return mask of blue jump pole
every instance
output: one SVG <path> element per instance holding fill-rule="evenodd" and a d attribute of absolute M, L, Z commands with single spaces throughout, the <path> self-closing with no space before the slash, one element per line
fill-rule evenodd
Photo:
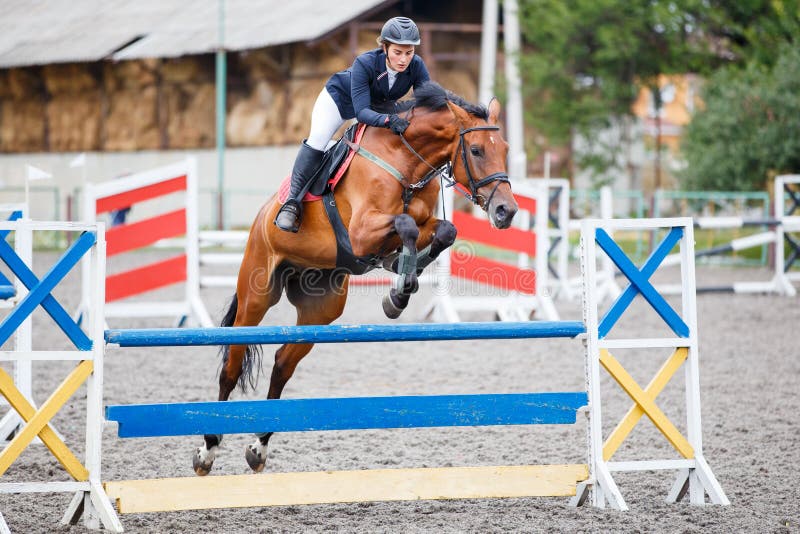
<path fill-rule="evenodd" d="M 550 322 L 485 322 L 446 324 L 412 323 L 408 324 L 276 326 L 196 328 L 192 329 L 131 329 L 109 330 L 105 332 L 105 342 L 123 347 L 240 345 L 255 344 L 385 342 L 492 339 L 565 338 L 573 338 L 586 332 L 585 325 L 577 321 L 554 321 Z"/>
<path fill-rule="evenodd" d="M 344 430 L 349 429 L 372 429 L 471 426 L 550 424 L 575 424 L 577 410 L 588 404 L 586 392 L 543 393 L 349 398 L 297 399 L 107 406 L 106 419 L 119 422 L 119 437 L 147 437 L 216 434 Z"/>

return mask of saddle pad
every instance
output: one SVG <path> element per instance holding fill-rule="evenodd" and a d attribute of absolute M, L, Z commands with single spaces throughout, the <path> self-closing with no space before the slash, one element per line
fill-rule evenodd
<path fill-rule="evenodd" d="M 356 152 L 352 149 L 348 149 L 348 153 L 342 163 L 336 170 L 336 171 L 327 181 L 329 190 L 333 191 L 335 187 L 342 178 L 352 160 Z M 282 205 L 288 197 L 291 180 L 291 174 L 282 180 L 279 190 L 279 200 Z M 366 128 L 366 124 L 358 124 L 353 140 L 354 144 L 359 144 Z M 303 198 L 303 202 L 319 201 L 323 196 L 307 192 Z M 339 143 L 343 143 L 341 140 L 329 150 L 334 151 Z"/>

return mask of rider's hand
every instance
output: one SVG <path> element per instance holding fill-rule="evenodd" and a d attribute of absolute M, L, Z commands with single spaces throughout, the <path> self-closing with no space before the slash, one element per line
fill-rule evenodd
<path fill-rule="evenodd" d="M 394 133 L 399 135 L 403 134 L 410 124 L 409 121 L 395 114 L 393 114 L 388 117 L 387 126 Z"/>

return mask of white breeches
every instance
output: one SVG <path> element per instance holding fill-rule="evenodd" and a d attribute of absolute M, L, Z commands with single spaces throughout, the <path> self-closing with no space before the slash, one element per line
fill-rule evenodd
<path fill-rule="evenodd" d="M 345 121 L 340 114 L 336 104 L 326 89 L 323 89 L 320 93 L 313 108 L 311 118 L 311 126 L 307 141 L 308 145 L 317 150 L 325 150 L 332 137 Z"/>

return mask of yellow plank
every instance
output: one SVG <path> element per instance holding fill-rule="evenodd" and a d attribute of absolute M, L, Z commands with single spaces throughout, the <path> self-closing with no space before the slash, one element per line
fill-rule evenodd
<path fill-rule="evenodd" d="M 605 441 L 603 448 L 603 459 L 608 462 L 644 414 L 644 410 L 635 402 L 614 430 Z M 688 348 L 678 348 L 664 364 L 644 390 L 645 394 L 654 401 L 683 363 L 688 358 Z"/>
<path fill-rule="evenodd" d="M 536 466 L 506 466 L 408 469 L 282 473 L 254 475 L 235 475 L 162 479 L 116 481 L 104 483 L 107 495 L 116 502 L 120 513 L 135 513 L 200 509 L 277 506 L 308 504 L 414 500 L 549 496 L 574 496 L 577 483 L 588 479 L 588 467 L 584 465 L 540 465 Z"/>
<path fill-rule="evenodd" d="M 686 458 L 694 458 L 694 452 L 692 447 L 679 431 L 654 402 L 641 388 L 616 359 L 607 351 L 603 349 L 600 352 L 600 362 L 628 395 L 640 406 L 653 423 L 680 454 Z"/>
<path fill-rule="evenodd" d="M 37 435 L 71 476 L 80 481 L 88 480 L 88 472 L 78 459 L 52 429 L 49 425 L 45 425 Z M 17 389 L 12 378 L 4 370 L 0 368 L 0 391 L 10 404 L 25 422 L 30 421 L 37 411 Z"/>
<path fill-rule="evenodd" d="M 92 372 L 93 368 L 92 361 L 87 360 L 80 363 L 64 380 L 3 451 L 0 455 L 0 476 L 4 473 L 34 438 L 47 424 L 69 398 L 80 386 Z M 84 473 L 69 473 L 78 481 L 88 480 L 88 473 L 84 468 Z"/>

